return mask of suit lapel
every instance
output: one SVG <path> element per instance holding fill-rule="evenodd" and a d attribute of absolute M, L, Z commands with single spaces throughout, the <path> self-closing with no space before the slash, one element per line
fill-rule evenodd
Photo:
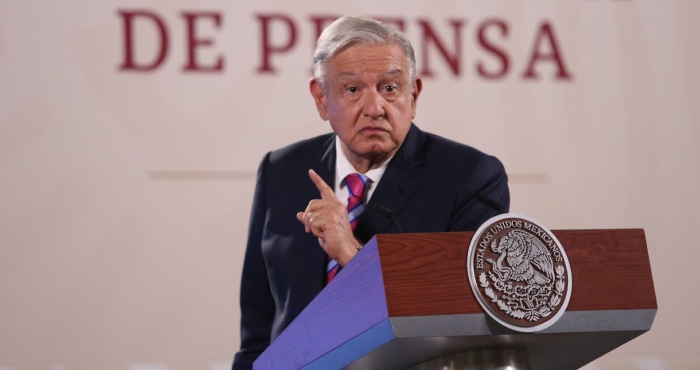
<path fill-rule="evenodd" d="M 424 133 L 413 124 L 402 146 L 389 164 L 386 171 L 382 177 L 363 214 L 356 233 L 362 242 L 366 242 L 377 233 L 385 233 L 389 231 L 399 231 L 391 226 L 392 220 L 373 210 L 374 204 L 381 204 L 395 213 L 398 217 L 411 198 L 419 188 L 424 174 L 423 166 L 425 158 L 422 146 L 424 141 Z"/>
<path fill-rule="evenodd" d="M 321 155 L 318 157 L 319 161 L 313 169 L 331 188 L 334 188 L 335 176 L 336 153 L 335 152 L 335 135 L 330 135 L 329 139 L 326 141 L 321 149 Z M 320 197 L 319 193 L 316 197 Z"/>
<path fill-rule="evenodd" d="M 328 140 L 325 141 L 317 156 L 318 160 L 314 163 L 312 169 L 332 188 L 334 188 L 336 155 L 335 150 L 335 135 L 331 134 Z M 319 246 L 315 236 L 314 238 L 315 244 L 308 249 L 314 254 L 311 258 L 318 261 L 316 264 L 323 270 L 320 273 L 320 282 L 325 282 L 327 255 L 323 249 Z M 320 194 L 307 174 L 307 180 L 311 187 L 311 196 L 308 201 L 320 198 Z M 312 234 L 306 234 L 313 236 Z"/>

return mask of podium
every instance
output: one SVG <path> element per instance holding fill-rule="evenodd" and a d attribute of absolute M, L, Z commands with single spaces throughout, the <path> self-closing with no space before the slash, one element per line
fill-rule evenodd
<path fill-rule="evenodd" d="M 655 318 L 657 305 L 644 233 L 640 228 L 614 230 L 552 230 L 567 253 L 571 268 L 573 286 L 570 302 L 563 316 L 549 328 L 535 333 L 522 333 L 505 328 L 484 312 L 471 289 L 466 267 L 468 248 L 474 232 L 376 235 L 267 349 L 254 364 L 254 369 L 407 369 L 437 358 L 469 351 L 507 349 L 526 353 L 529 369 L 577 369 L 649 330 Z"/>

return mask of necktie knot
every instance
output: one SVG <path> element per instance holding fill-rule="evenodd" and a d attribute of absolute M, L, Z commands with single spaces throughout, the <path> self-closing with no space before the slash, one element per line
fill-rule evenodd
<path fill-rule="evenodd" d="M 346 176 L 345 181 L 348 191 L 350 197 L 355 197 L 364 198 L 364 194 L 366 189 L 366 186 L 370 181 L 368 177 L 357 173 L 353 173 Z"/>

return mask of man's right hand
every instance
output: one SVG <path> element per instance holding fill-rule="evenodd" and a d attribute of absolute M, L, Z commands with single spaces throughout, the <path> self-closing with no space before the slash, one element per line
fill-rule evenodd
<path fill-rule="evenodd" d="M 355 239 L 349 221 L 346 207 L 336 196 L 334 190 L 324 182 L 322 178 L 312 170 L 309 170 L 309 176 L 319 191 L 321 198 L 310 201 L 305 211 L 297 213 L 297 219 L 304 224 L 306 232 L 310 232 L 319 238 L 319 243 L 329 256 L 344 267 L 357 253 L 361 244 Z"/>

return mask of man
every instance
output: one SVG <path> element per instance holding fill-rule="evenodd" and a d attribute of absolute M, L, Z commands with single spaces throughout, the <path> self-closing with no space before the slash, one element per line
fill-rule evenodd
<path fill-rule="evenodd" d="M 499 161 L 472 148 L 422 131 L 412 124 L 423 82 L 416 74 L 414 53 L 409 41 L 397 31 L 377 21 L 359 17 L 344 17 L 331 24 L 319 38 L 314 56 L 314 76 L 309 86 L 321 119 L 329 121 L 334 133 L 306 140 L 267 154 L 259 167 L 241 286 L 241 348 L 234 360 L 233 369 L 250 369 L 252 363 L 310 302 L 341 267 L 350 262 L 368 240 L 377 233 L 398 232 L 397 224 L 373 209 L 377 203 L 394 212 L 405 232 L 434 232 L 476 230 L 485 220 L 509 208 L 509 195 L 505 170 Z"/>

